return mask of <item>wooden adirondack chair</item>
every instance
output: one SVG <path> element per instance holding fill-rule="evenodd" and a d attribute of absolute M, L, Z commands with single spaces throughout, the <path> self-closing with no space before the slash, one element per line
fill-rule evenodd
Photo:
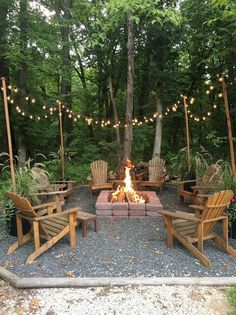
<path fill-rule="evenodd" d="M 92 162 L 90 165 L 92 176 L 93 177 L 89 178 L 89 185 L 92 195 L 94 190 L 103 189 L 112 189 L 112 183 L 110 182 L 108 182 L 108 163 L 102 160 L 99 160 Z"/>
<path fill-rule="evenodd" d="M 209 193 L 212 189 L 217 188 L 218 183 L 221 175 L 221 166 L 217 164 L 211 164 L 206 170 L 202 178 L 198 180 L 194 180 L 180 181 L 178 184 L 178 195 L 180 196 L 181 200 L 185 201 L 186 199 L 190 201 L 194 204 L 202 204 L 205 200 L 200 197 L 197 196 L 199 195 L 203 195 Z M 184 189 L 185 184 L 191 184 L 192 182 L 191 190 L 193 191 L 188 191 Z"/>
<path fill-rule="evenodd" d="M 8 254 L 12 253 L 26 242 L 32 239 L 32 231 L 35 247 L 35 251 L 27 258 L 26 264 L 32 263 L 36 258 L 52 246 L 67 234 L 69 234 L 71 247 L 76 247 L 76 242 L 75 229 L 77 212 L 82 209 L 78 208 L 75 208 L 56 213 L 52 213 L 57 208 L 57 203 L 48 203 L 33 207 L 27 199 L 16 194 L 12 193 L 7 193 L 8 196 L 13 202 L 18 211 L 16 216 L 17 226 L 17 240 L 8 250 Z M 32 225 L 32 230 L 24 236 L 22 232 L 22 219 L 28 220 Z M 47 240 L 44 244 L 40 245 L 40 236 Z"/>
<path fill-rule="evenodd" d="M 148 162 L 149 181 L 141 181 L 140 185 L 141 185 L 142 188 L 147 187 L 160 187 L 160 193 L 162 193 L 163 188 L 165 184 L 165 178 L 166 174 L 165 161 L 162 159 L 158 157 L 156 157 L 152 159 Z"/>
<path fill-rule="evenodd" d="M 54 181 L 50 182 L 48 178 L 47 173 L 41 168 L 37 167 L 33 167 L 32 169 L 32 173 L 34 177 L 38 183 L 38 191 L 42 192 L 44 191 L 48 192 L 55 191 L 64 191 L 64 197 L 68 197 L 69 195 L 73 193 L 73 185 L 74 181 Z"/>
<path fill-rule="evenodd" d="M 207 257 L 203 254 L 203 244 L 205 240 L 212 240 L 229 254 L 236 258 L 236 250 L 228 245 L 228 215 L 224 212 L 229 204 L 234 194 L 229 190 L 216 193 L 209 197 L 205 205 L 202 210 L 200 217 L 193 214 L 180 211 L 173 212 L 164 210 L 160 211 L 166 224 L 167 230 L 167 243 L 169 248 L 173 248 L 173 236 L 177 239 L 201 261 L 207 268 L 211 269 L 211 264 Z M 222 236 L 218 236 L 214 231 L 215 224 L 220 221 L 222 221 L 223 227 L 222 232 Z M 192 244 L 197 243 L 197 248 Z"/>

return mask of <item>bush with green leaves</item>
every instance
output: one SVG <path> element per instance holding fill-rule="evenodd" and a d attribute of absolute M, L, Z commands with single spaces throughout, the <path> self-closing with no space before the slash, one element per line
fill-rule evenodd
<path fill-rule="evenodd" d="M 29 160 L 21 167 L 15 167 L 15 176 L 16 186 L 14 190 L 12 180 L 9 171 L 5 168 L 2 170 L 1 175 L 4 174 L 4 178 L 7 174 L 8 175 L 6 180 L 4 180 L 1 188 L 0 195 L 0 206 L 2 210 L 1 215 L 9 229 L 9 223 L 13 214 L 15 214 L 15 209 L 13 204 L 7 196 L 7 192 L 11 192 L 13 191 L 18 194 L 28 199 L 32 202 L 35 202 L 36 197 L 34 195 L 37 189 L 37 183 L 31 172 L 31 160 Z"/>
<path fill-rule="evenodd" d="M 230 165 L 228 162 L 224 162 L 223 164 L 222 162 L 222 173 L 220 181 L 220 189 L 223 190 L 232 190 L 235 196 L 236 194 L 236 180 L 233 175 L 232 172 L 232 170 Z"/>
<path fill-rule="evenodd" d="M 170 170 L 178 175 L 179 175 L 180 179 L 184 179 L 189 173 L 193 175 L 197 178 L 201 178 L 203 175 L 207 167 L 212 160 L 212 158 L 210 154 L 203 148 L 202 148 L 201 152 L 190 151 L 190 165 L 191 167 L 189 172 L 188 166 L 187 153 L 187 149 L 186 147 L 182 149 L 181 149 L 178 153 L 171 157 L 169 162 Z"/>

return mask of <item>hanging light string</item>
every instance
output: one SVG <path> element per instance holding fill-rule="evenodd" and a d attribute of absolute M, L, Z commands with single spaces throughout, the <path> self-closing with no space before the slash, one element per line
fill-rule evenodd
<path fill-rule="evenodd" d="M 211 105 L 211 109 L 205 112 L 204 114 L 200 115 L 195 114 L 192 110 L 190 110 L 188 105 L 187 104 L 188 110 L 189 111 L 187 111 L 190 118 L 197 122 L 204 121 L 205 121 L 211 117 L 213 113 L 219 106 L 218 102 L 219 101 L 223 98 L 223 94 L 221 92 L 217 94 L 214 95 L 217 97 L 218 101 L 216 103 L 216 101 Z M 215 88 L 215 86 L 211 84 L 212 85 L 208 85 L 208 87 L 206 91 L 205 92 L 206 95 L 210 95 Z M 195 98 L 193 97 L 189 97 L 189 102 L 192 106 L 195 102 Z M 218 76 L 218 81 L 222 82 L 222 77 L 220 76 Z"/>
<path fill-rule="evenodd" d="M 102 127 L 110 127 L 117 128 L 122 125 L 126 127 L 125 123 L 121 124 L 120 119 L 116 124 L 109 119 L 95 119 L 92 117 L 82 117 L 80 113 L 75 113 L 73 110 L 69 109 L 64 105 L 61 106 L 63 110 L 68 119 L 72 119 L 75 123 L 78 122 L 85 121 L 89 125 L 93 124 L 98 125 Z M 24 117 L 28 118 L 32 120 L 39 121 L 42 119 L 47 119 L 54 115 L 54 113 L 58 111 L 58 108 L 53 105 L 41 105 L 41 107 L 45 113 L 40 115 L 29 113 L 18 105 L 15 105 L 16 104 L 14 97 L 9 95 L 7 98 L 10 104 L 14 105 L 17 113 Z M 172 105 L 166 108 L 166 109 L 163 113 L 159 112 L 155 112 L 152 114 L 145 116 L 141 119 L 135 118 L 132 121 L 133 126 L 140 126 L 144 124 L 153 123 L 157 118 L 161 119 L 180 110 L 182 108 L 180 99 Z M 190 110 L 188 104 L 188 114 L 190 118 L 197 122 L 204 121 L 212 116 L 213 111 L 218 107 L 218 103 L 214 102 L 212 109 L 205 112 L 204 114 L 200 115 L 195 114 L 192 110 Z M 25 97 L 25 101 L 33 105 L 37 103 L 34 97 L 27 95 Z M 206 95 L 211 95 L 215 89 L 215 85 L 209 85 L 206 91 Z M 192 96 L 188 97 L 190 106 L 196 103 L 196 97 Z M 18 88 L 13 88 L 10 84 L 7 88 L 15 93 L 18 93 L 20 89 Z M 219 99 L 223 97 L 223 93 L 219 93 L 218 96 Z M 217 80 L 222 81 L 221 75 Z M 182 98 L 183 94 L 179 97 Z M 57 99 L 57 103 L 59 102 Z"/>

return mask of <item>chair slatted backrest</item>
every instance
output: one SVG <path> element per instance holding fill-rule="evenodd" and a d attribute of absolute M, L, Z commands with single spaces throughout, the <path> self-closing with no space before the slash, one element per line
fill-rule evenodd
<path fill-rule="evenodd" d="M 220 177 L 221 173 L 221 166 L 216 164 L 211 164 L 206 170 L 202 178 L 199 182 L 200 186 L 201 185 L 211 186 L 217 184 L 218 181 Z"/>
<path fill-rule="evenodd" d="M 38 167 L 33 167 L 31 171 L 33 176 L 36 180 L 38 184 L 39 188 L 44 188 L 42 187 L 50 186 L 50 183 L 48 177 L 44 171 L 44 170 Z"/>
<path fill-rule="evenodd" d="M 13 202 L 17 210 L 25 217 L 31 219 L 32 219 L 38 216 L 37 215 L 30 203 L 26 198 L 22 197 L 21 196 L 14 193 L 8 192 L 7 194 L 8 196 Z M 44 227 L 41 223 L 39 223 L 39 227 L 42 234 L 48 234 Z M 31 223 L 31 220 L 28 221 Z"/>
<path fill-rule="evenodd" d="M 221 191 L 209 197 L 204 207 L 204 209 L 202 213 L 201 218 L 202 221 L 206 221 L 212 219 L 222 216 L 227 207 L 232 199 L 234 195 L 234 193 L 230 190 L 224 190 L 226 191 Z M 210 233 L 213 229 L 217 221 L 211 221 L 213 222 L 208 222 L 204 224 L 203 236 L 204 236 Z M 197 237 L 197 228 L 194 235 L 194 237 Z"/>
<path fill-rule="evenodd" d="M 166 170 L 165 165 L 165 161 L 162 159 L 158 157 L 154 157 L 153 159 L 149 160 L 148 166 L 149 172 L 149 181 L 153 182 L 158 181 L 159 181 L 159 177 L 165 174 Z"/>
<path fill-rule="evenodd" d="M 96 184 L 100 184 L 107 183 L 108 172 L 108 163 L 102 160 L 99 160 L 92 162 L 90 165 L 91 170 L 93 179 L 93 183 Z"/>

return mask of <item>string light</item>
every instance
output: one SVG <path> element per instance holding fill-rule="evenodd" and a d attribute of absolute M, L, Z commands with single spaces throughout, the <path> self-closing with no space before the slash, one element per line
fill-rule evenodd
<path fill-rule="evenodd" d="M 161 113 L 156 112 L 152 114 L 148 117 L 144 116 L 143 121 L 136 118 L 133 119 L 132 124 L 135 126 L 139 126 L 145 123 L 153 123 L 155 118 L 163 118 L 163 115 L 166 116 L 173 112 L 177 112 L 178 108 L 179 109 L 177 104 L 183 103 L 179 100 L 171 106 L 167 107 L 165 112 L 163 114 Z M 116 128 L 120 127 L 120 121 L 116 124 L 111 124 L 111 120 L 102 120 L 100 123 L 99 120 L 95 120 L 91 117 L 84 118 L 88 125 L 94 123 L 97 125 L 101 125 L 102 127 L 109 126 Z M 195 116 L 188 108 L 188 115 L 196 121 L 205 120 L 213 114 L 209 111 L 201 117 Z M 74 114 L 72 110 L 67 108 L 66 111 L 68 114 L 68 119 L 73 119 L 75 123 L 81 118 L 81 114 Z M 33 119 L 34 117 L 33 115 L 30 115 L 25 112 L 18 106 L 16 106 L 16 111 L 23 116 Z M 29 101 L 33 104 L 37 101 L 29 95 L 25 96 L 25 101 Z M 212 85 L 208 85 L 208 89 L 206 91 L 207 96 L 216 88 Z M 50 107 L 49 114 L 52 115 L 58 109 L 55 107 Z M 39 120 L 42 118 L 48 119 L 48 115 L 44 115 L 41 117 L 35 115 L 35 119 Z M 8 88 L 16 93 L 18 92 L 18 88 L 14 88 L 9 84 Z M 192 105 L 195 101 L 195 97 L 189 97 L 190 101 L 188 103 Z M 8 99 L 12 105 L 14 101 L 13 96 L 8 96 Z M 217 97 L 221 98 L 223 97 L 223 93 L 219 93 Z M 213 104 L 213 109 L 215 109 L 219 106 L 217 104 Z M 187 99 L 187 96 L 181 94 L 181 97 Z M 43 110 L 46 110 L 46 105 L 42 105 Z M 220 83 L 223 79 L 222 77 L 218 77 Z M 65 105 L 63 103 L 61 108 L 65 109 Z M 123 127 L 128 127 L 125 123 Z M 56 102 L 58 103 L 61 101 L 57 100 Z"/>

